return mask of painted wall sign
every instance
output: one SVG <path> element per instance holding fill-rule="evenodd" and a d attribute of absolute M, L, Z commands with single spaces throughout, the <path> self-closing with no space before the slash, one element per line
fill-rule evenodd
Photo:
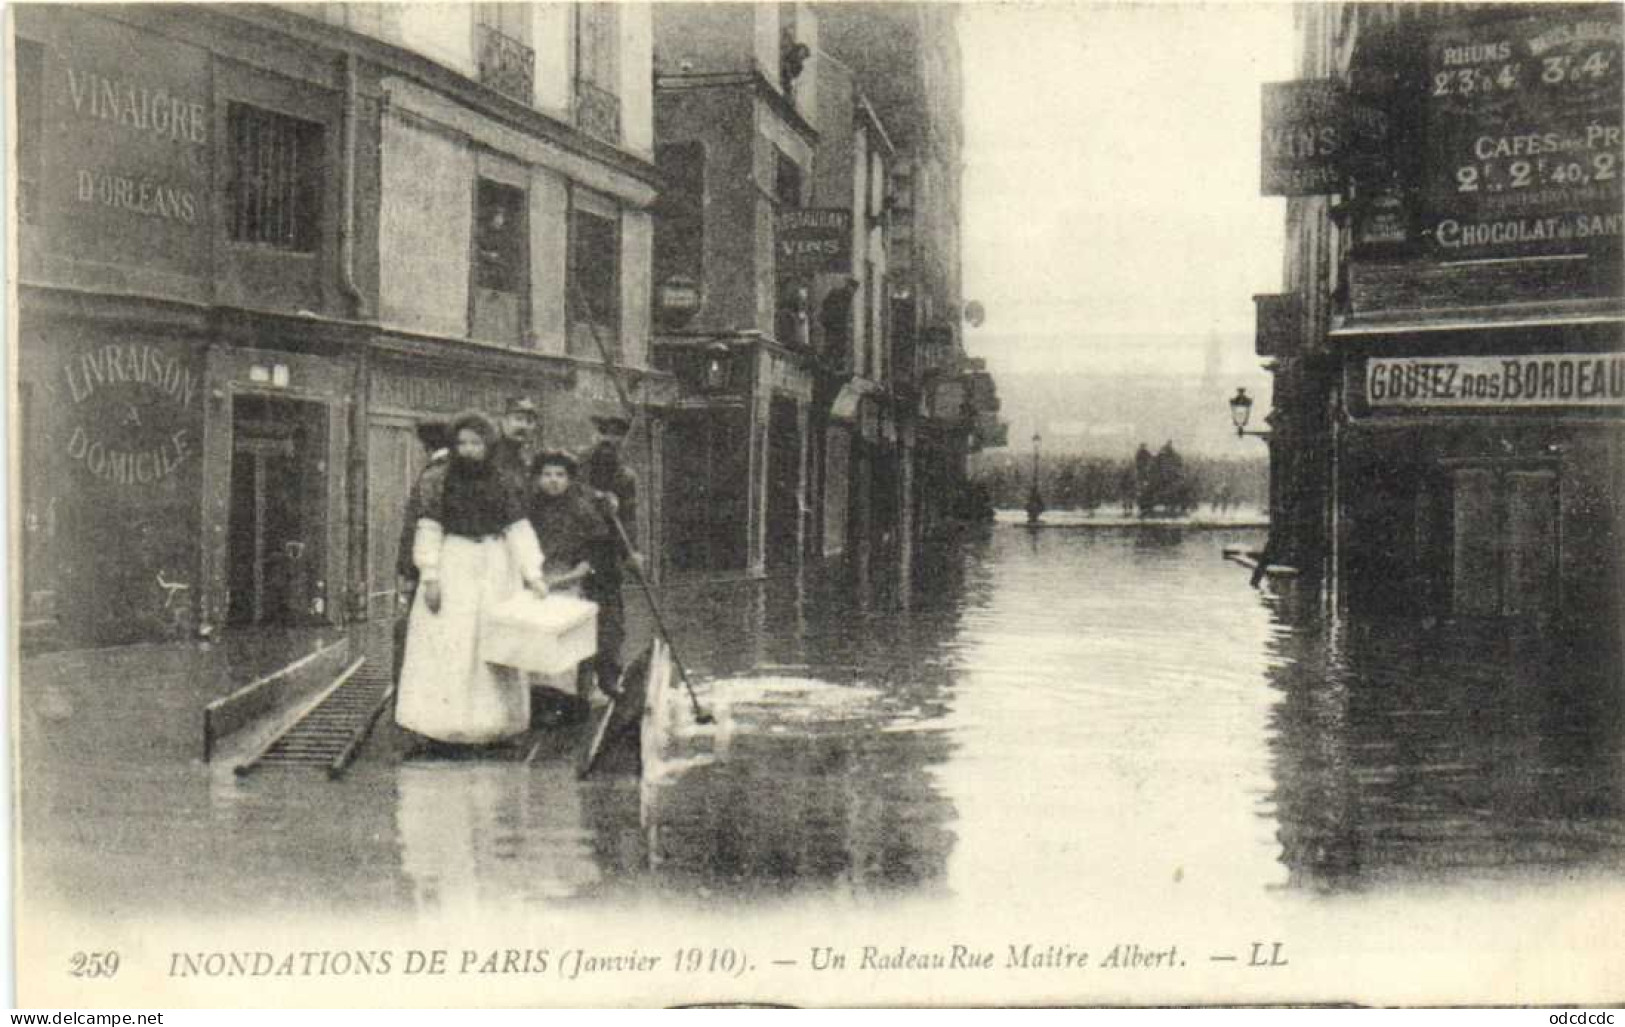
<path fill-rule="evenodd" d="M 215 140 L 208 55 L 205 51 L 84 12 L 63 11 L 53 20 L 58 38 L 45 45 L 42 72 L 43 169 L 41 214 L 49 247 L 61 255 L 93 265 L 136 265 L 146 270 L 201 278 L 208 276 Z"/>
<path fill-rule="evenodd" d="M 1625 415 L 1625 354 L 1581 353 L 1507 356 L 1369 359 L 1365 381 L 1365 399 L 1372 408 L 1403 407 L 1610 407 Z"/>
<path fill-rule="evenodd" d="M 198 422 L 201 415 L 199 375 L 183 357 L 153 345 L 111 343 L 71 356 L 63 363 L 60 395 L 70 411 L 65 429 L 65 456 L 91 478 L 119 486 L 153 485 L 169 477 L 199 450 Z"/>
<path fill-rule="evenodd" d="M 778 275 L 783 276 L 852 271 L 852 211 L 841 208 L 796 208 L 779 211 L 775 216 L 775 247 Z"/>
<path fill-rule="evenodd" d="M 373 406 L 392 408 L 416 412 L 432 412 L 452 415 L 469 409 L 480 410 L 495 416 L 503 411 L 510 396 L 522 394 L 520 383 L 487 382 L 456 377 L 398 373 L 379 369 L 374 374 L 370 401 Z"/>
<path fill-rule="evenodd" d="M 1347 96 L 1339 83 L 1331 80 L 1312 80 L 1264 84 L 1262 88 L 1261 189 L 1262 195 L 1292 196 L 1337 193 L 1342 184 L 1342 164 L 1348 130 L 1349 108 Z"/>
<path fill-rule="evenodd" d="M 1425 233 L 1436 257 L 1454 259 L 1570 253 L 1617 247 L 1621 238 L 1621 177 L 1625 172 L 1625 135 L 1621 115 L 1621 7 L 1600 4 L 1592 13 L 1540 17 L 1445 30 L 1430 40 L 1426 80 Z"/>

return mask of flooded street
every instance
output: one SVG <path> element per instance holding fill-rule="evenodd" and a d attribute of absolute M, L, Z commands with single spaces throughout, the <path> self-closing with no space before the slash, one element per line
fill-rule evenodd
<path fill-rule="evenodd" d="M 1107 897 L 1211 902 L 1272 892 L 1332 894 L 1491 880 L 1531 885 L 1625 871 L 1625 782 L 1617 664 L 1504 630 L 1325 628 L 1289 596 L 1248 589 L 1245 571 L 1219 558 L 1222 546 L 1258 544 L 1256 529 L 1060 528 L 1035 531 L 1003 524 L 932 553 L 931 587 L 907 609 L 856 610 L 785 582 L 667 590 L 671 628 L 717 726 L 683 729 L 642 780 L 624 764 L 578 784 L 565 739 L 545 740 L 534 760 L 402 761 L 398 732 L 381 729 L 352 773 L 334 784 L 310 769 L 269 770 L 238 780 L 226 768 L 141 758 L 175 712 L 141 708 L 137 683 L 100 693 L 107 717 L 52 718 L 56 694 L 25 705 L 23 812 L 42 895 L 100 911 L 215 913 L 340 910 L 416 913 L 619 905 L 723 908 L 809 902 L 837 910 L 914 900 L 1085 909 Z"/>

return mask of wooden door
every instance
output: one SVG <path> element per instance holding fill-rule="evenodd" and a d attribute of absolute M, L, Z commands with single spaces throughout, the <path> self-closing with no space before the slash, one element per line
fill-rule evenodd
<path fill-rule="evenodd" d="M 367 619 L 393 618 L 397 595 L 397 566 L 406 504 L 411 488 L 427 459 L 417 439 L 413 424 L 404 418 L 373 419 L 368 430 L 368 580 Z"/>

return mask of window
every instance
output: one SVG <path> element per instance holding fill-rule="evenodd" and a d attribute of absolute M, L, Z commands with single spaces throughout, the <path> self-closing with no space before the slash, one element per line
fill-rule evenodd
<path fill-rule="evenodd" d="M 675 277 L 685 277 L 697 283 L 704 280 L 704 219 L 705 151 L 702 142 L 666 143 L 656 148 L 656 164 L 669 185 L 660 198 L 654 234 L 654 256 L 656 281 L 663 284 Z"/>
<path fill-rule="evenodd" d="M 589 2 L 576 5 L 577 28 L 576 47 L 577 125 L 584 131 L 608 142 L 618 142 L 620 137 L 619 62 L 619 13 L 614 2 Z"/>
<path fill-rule="evenodd" d="M 476 39 L 478 50 L 479 78 L 482 83 L 522 103 L 529 104 L 533 96 L 534 66 L 534 51 L 531 45 L 531 9 L 528 3 L 494 2 L 475 5 Z"/>
<path fill-rule="evenodd" d="M 775 148 L 775 167 L 774 198 L 781 207 L 801 207 L 802 175 L 800 167 L 785 153 Z"/>
<path fill-rule="evenodd" d="M 43 48 L 39 43 L 19 38 L 15 42 L 16 78 L 16 139 L 18 170 L 17 216 L 20 222 L 31 223 L 38 218 L 42 136 L 41 131 L 41 91 L 43 83 Z"/>
<path fill-rule="evenodd" d="M 519 188 L 480 177 L 475 184 L 472 266 L 474 285 L 471 295 L 471 331 L 475 338 L 511 344 L 524 341 L 528 290 L 528 242 L 525 216 L 526 194 Z"/>
<path fill-rule="evenodd" d="M 571 329 L 567 348 L 572 355 L 598 356 L 598 341 L 602 341 L 614 357 L 619 355 L 620 302 L 619 287 L 619 212 L 613 201 L 576 189 L 572 196 L 569 227 L 568 282 L 567 304 Z"/>
<path fill-rule="evenodd" d="M 777 291 L 775 308 L 774 331 L 776 340 L 782 344 L 806 347 L 809 343 L 809 306 L 811 281 L 807 277 L 788 274 L 780 268 L 776 271 Z M 773 195 L 778 210 L 801 207 L 802 177 L 801 169 L 783 152 L 775 148 Z"/>
<path fill-rule="evenodd" d="M 521 292 L 525 279 L 524 259 L 527 247 L 523 227 L 524 194 L 520 189 L 485 179 L 479 179 L 476 188 L 475 263 L 476 284 L 480 288 L 512 293 Z"/>
<path fill-rule="evenodd" d="M 323 141 L 323 126 L 234 102 L 228 109 L 228 138 L 231 146 L 229 196 L 231 213 L 230 230 L 232 240 L 303 252 L 313 251 L 317 244 Z"/>

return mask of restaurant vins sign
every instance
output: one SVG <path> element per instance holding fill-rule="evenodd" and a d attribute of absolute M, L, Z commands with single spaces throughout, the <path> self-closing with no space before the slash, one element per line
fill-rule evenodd
<path fill-rule="evenodd" d="M 793 208 L 779 211 L 775 218 L 775 249 L 779 276 L 802 275 L 827 272 L 850 273 L 852 265 L 852 211 L 841 208 Z"/>
<path fill-rule="evenodd" d="M 1370 407 L 1608 407 L 1625 414 L 1625 353 L 1580 353 L 1506 356 L 1371 359 L 1366 366 L 1365 395 Z"/>

